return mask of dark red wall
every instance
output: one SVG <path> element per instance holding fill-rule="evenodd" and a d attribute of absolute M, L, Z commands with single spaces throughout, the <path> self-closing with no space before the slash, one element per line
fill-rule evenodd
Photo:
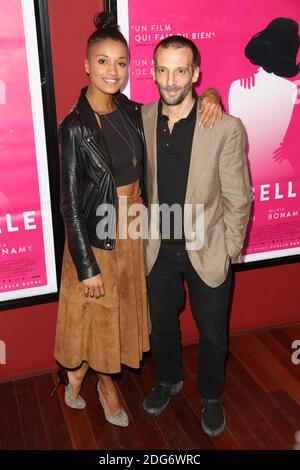
<path fill-rule="evenodd" d="M 300 263 L 242 272 L 236 274 L 231 316 L 231 331 L 260 328 L 300 321 Z M 92 19 L 95 13 L 102 8 L 102 0 L 48 0 L 50 21 L 56 99 L 58 120 L 63 118 L 77 98 L 80 88 L 87 82 L 84 70 L 84 56 L 86 40 L 92 29 Z M 6 365 L 0 365 L 0 380 L 37 373 L 54 367 L 53 350 L 56 316 L 57 312 L 57 303 L 0 312 L 0 339 L 6 343 Z M 191 315 L 188 307 L 182 317 L 183 337 L 186 342 L 194 340 L 197 336 Z"/>
<path fill-rule="evenodd" d="M 48 6 L 50 26 L 51 41 L 57 112 L 57 116 L 58 122 L 62 120 L 76 100 L 79 95 L 80 88 L 84 86 L 87 82 L 84 67 L 85 53 L 86 43 L 89 36 L 93 31 L 93 18 L 96 13 L 103 10 L 103 0 L 48 0 Z"/>

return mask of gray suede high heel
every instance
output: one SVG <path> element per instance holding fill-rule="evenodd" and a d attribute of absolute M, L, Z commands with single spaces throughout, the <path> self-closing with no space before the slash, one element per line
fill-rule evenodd
<path fill-rule="evenodd" d="M 83 409 L 86 407 L 86 403 L 84 399 L 79 395 L 74 399 L 72 395 L 72 386 L 69 382 L 68 373 L 67 375 L 67 370 L 63 368 L 62 368 L 58 371 L 57 376 L 58 374 L 57 382 L 51 394 L 52 397 L 55 393 L 59 385 L 61 384 L 65 386 L 65 393 L 64 398 L 65 404 L 71 408 L 76 409 Z"/>
<path fill-rule="evenodd" d="M 72 395 L 72 387 L 70 383 L 66 386 L 65 387 L 65 394 L 64 398 L 65 404 L 71 408 L 78 409 L 83 409 L 86 407 L 86 403 L 84 399 L 79 395 L 74 399 Z"/>
<path fill-rule="evenodd" d="M 99 394 L 100 390 L 100 384 L 98 379 L 97 386 L 97 390 L 99 398 L 99 400 L 102 406 L 105 416 L 106 420 L 110 423 L 117 426 L 126 427 L 129 425 L 129 421 L 128 416 L 123 408 L 121 408 L 114 413 L 113 415 L 109 415 L 106 411 Z"/>

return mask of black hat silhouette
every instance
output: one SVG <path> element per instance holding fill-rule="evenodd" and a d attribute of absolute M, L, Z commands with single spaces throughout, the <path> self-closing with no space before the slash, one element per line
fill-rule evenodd
<path fill-rule="evenodd" d="M 299 71 L 300 63 L 296 64 L 296 60 L 300 42 L 298 31 L 298 25 L 296 21 L 286 18 L 276 18 L 270 22 L 266 28 L 252 37 L 245 49 L 245 56 L 254 64 L 262 66 L 265 71 L 276 74 L 281 77 L 294 77 Z"/>

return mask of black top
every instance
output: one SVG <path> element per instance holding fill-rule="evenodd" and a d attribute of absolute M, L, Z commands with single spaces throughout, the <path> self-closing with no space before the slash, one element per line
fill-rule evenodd
<path fill-rule="evenodd" d="M 116 186 L 121 186 L 129 184 L 141 178 L 142 146 L 140 139 L 133 127 L 127 122 L 118 109 L 111 113 L 104 115 L 99 115 L 101 122 L 102 131 L 111 157 Z"/>
<path fill-rule="evenodd" d="M 195 99 L 195 104 L 187 117 L 182 119 L 175 123 L 171 134 L 168 125 L 168 117 L 162 114 L 162 100 L 159 101 L 158 110 L 157 135 L 157 175 L 159 204 L 166 204 L 170 206 L 176 203 L 181 206 L 181 215 L 180 219 L 174 218 L 174 214 L 171 211 L 170 226 L 170 238 L 168 235 L 169 225 L 167 217 L 163 217 L 163 212 L 160 210 L 161 218 L 161 233 L 162 243 L 185 243 L 183 227 L 183 213 L 187 184 L 194 129 L 196 123 L 197 107 L 197 99 Z"/>

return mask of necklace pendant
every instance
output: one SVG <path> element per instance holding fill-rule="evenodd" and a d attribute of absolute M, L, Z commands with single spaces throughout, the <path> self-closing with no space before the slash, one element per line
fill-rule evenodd
<path fill-rule="evenodd" d="M 137 159 L 135 155 L 134 155 L 132 159 L 132 163 L 135 168 L 137 164 Z"/>

